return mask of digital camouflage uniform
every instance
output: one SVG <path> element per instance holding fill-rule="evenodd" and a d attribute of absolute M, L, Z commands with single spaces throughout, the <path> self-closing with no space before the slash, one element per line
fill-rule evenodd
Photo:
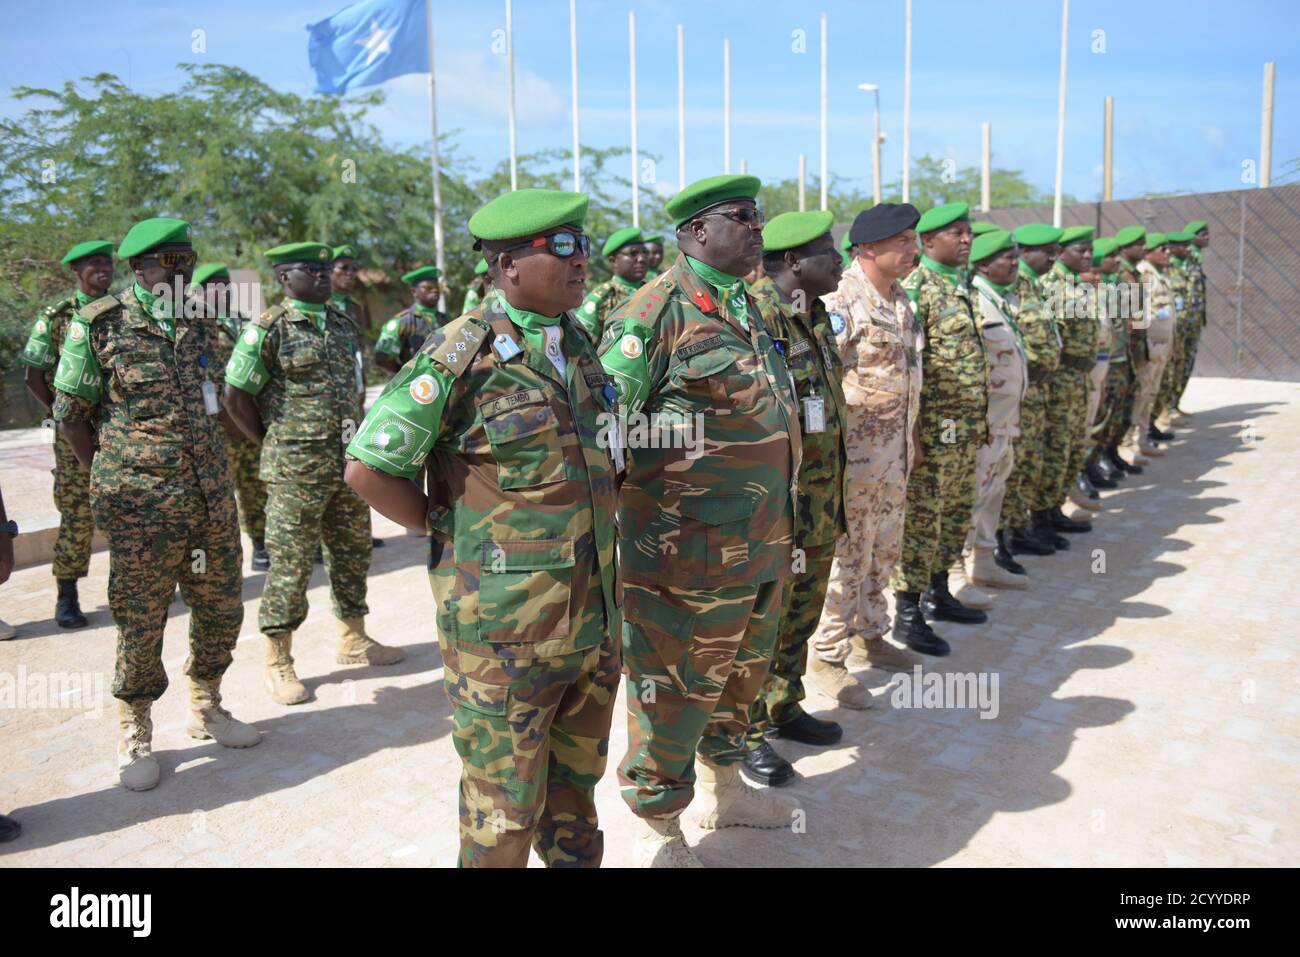
<path fill-rule="evenodd" d="M 1184 263 L 1187 270 L 1191 294 L 1191 308 L 1189 313 L 1183 357 L 1180 369 L 1180 376 L 1174 388 L 1171 405 L 1176 409 L 1191 377 L 1201 337 L 1207 322 L 1207 281 L 1203 264 L 1203 251 L 1194 245 L 1189 248 L 1189 254 Z"/>
<path fill-rule="evenodd" d="M 897 592 L 923 592 L 931 585 L 931 575 L 945 573 L 961 557 L 975 498 L 976 456 L 987 437 L 987 377 L 985 353 L 968 288 L 958 270 L 922 256 L 921 263 L 902 283 L 924 331 L 919 437 L 924 457 L 908 478 L 903 545 L 891 587 Z"/>
<path fill-rule="evenodd" d="M 226 369 L 226 383 L 254 395 L 266 431 L 261 450 L 260 477 L 267 485 L 267 520 L 265 542 L 271 563 L 259 609 L 259 629 L 268 636 L 292 633 L 304 622 L 308 609 L 306 596 L 317 542 L 322 544 L 335 617 L 342 619 L 366 616 L 366 581 L 372 550 L 369 506 L 343 481 L 344 448 L 362 418 L 358 394 L 357 330 L 347 316 L 329 304 L 305 311 L 306 304 L 287 299 L 245 325 Z"/>
<path fill-rule="evenodd" d="M 126 702 L 157 700 L 169 684 L 160 654 L 167 611 L 177 586 L 191 611 L 190 652 L 183 673 L 202 681 L 219 681 L 230 662 L 243 618 L 241 595 L 242 553 L 230 476 L 218 420 L 206 411 L 201 384 L 211 381 L 213 352 L 206 319 L 153 318 L 142 303 L 156 305 L 148 292 L 136 286 L 84 306 L 69 326 L 54 383 L 57 393 L 54 415 L 59 422 L 98 420 L 98 448 L 90 473 L 90 500 L 95 522 L 108 538 L 110 555 L 108 596 L 118 633 L 113 695 Z"/>
<path fill-rule="evenodd" d="M 357 344 L 355 360 L 362 372 L 357 382 L 357 388 L 361 401 L 364 405 L 365 381 L 368 359 L 366 353 L 370 351 L 367 338 L 371 325 L 371 318 L 369 309 L 363 302 L 355 300 L 343 293 L 335 292 L 330 295 L 330 303 L 345 314 L 357 331 Z"/>
<path fill-rule="evenodd" d="M 1117 273 L 1104 274 L 1098 288 L 1098 313 L 1104 307 L 1109 324 L 1110 343 L 1107 352 L 1108 361 L 1104 378 L 1098 391 L 1098 403 L 1092 419 L 1091 431 L 1094 442 L 1102 450 L 1119 442 L 1122 436 L 1116 433 L 1116 419 L 1122 418 L 1125 399 L 1131 387 L 1132 373 L 1129 358 L 1129 320 L 1127 314 L 1126 292 L 1119 282 Z"/>
<path fill-rule="evenodd" d="M 453 741 L 463 763 L 460 790 L 460 865 L 524 866 L 532 845 L 548 866 L 598 866 L 604 849 L 593 794 L 606 766 L 609 730 L 619 682 L 621 611 L 614 551 L 615 471 L 602 433 L 609 431 L 614 392 L 590 342 L 570 315 L 552 327 L 564 373 L 546 356 L 542 330 L 516 324 L 498 296 L 489 296 L 483 305 L 435 331 L 419 353 L 398 372 L 370 412 L 347 452 L 371 468 L 418 482 L 427 468 L 430 538 L 429 568 L 447 693 L 453 708 Z M 488 347 L 499 336 L 512 345 Z"/>
<path fill-rule="evenodd" d="M 1154 405 L 1157 399 L 1165 368 L 1173 352 L 1176 334 L 1177 311 L 1173 290 L 1165 271 L 1145 259 L 1136 266 L 1143 285 L 1144 322 L 1148 361 L 1137 369 L 1137 385 L 1131 421 L 1135 439 L 1144 435 L 1153 420 Z"/>
<path fill-rule="evenodd" d="M 1123 443 L 1130 427 L 1137 390 L 1138 369 L 1147 361 L 1148 351 L 1144 316 L 1143 289 L 1137 269 L 1121 256 L 1112 281 L 1116 286 L 1116 320 L 1111 324 L 1119 342 L 1125 342 L 1126 361 L 1120 361 L 1117 369 L 1118 346 L 1112 353 L 1112 362 L 1107 374 L 1105 406 L 1103 413 L 1104 429 L 1101 437 L 1104 444 L 1115 447 Z"/>
<path fill-rule="evenodd" d="M 895 283 L 887 300 L 875 288 L 854 258 L 843 273 L 837 290 L 823 298 L 843 371 L 842 388 L 845 403 L 844 432 L 846 450 L 845 519 L 847 535 L 838 545 L 831 567 L 825 606 L 812 641 L 812 653 L 831 663 L 843 663 L 852 651 L 851 637 L 855 634 L 869 641 L 882 637 L 889 628 L 885 591 L 901 551 L 913 433 L 920 410 L 922 331 L 903 288 Z"/>
<path fill-rule="evenodd" d="M 446 317 L 434 309 L 416 304 L 400 312 L 384 323 L 374 349 L 374 356 L 385 356 L 396 361 L 401 365 L 406 363 L 418 352 L 435 329 L 446 322 Z"/>
<path fill-rule="evenodd" d="M 669 820 L 685 809 L 693 798 L 696 754 L 718 766 L 744 760 L 750 706 L 762 687 L 777 640 L 782 585 L 791 567 L 794 482 L 800 465 L 801 437 L 789 374 L 741 280 L 723 275 L 682 255 L 671 269 L 615 310 L 606 325 L 599 353 L 630 413 L 681 415 L 691 429 L 702 416 L 703 454 L 691 459 L 684 447 L 652 448 L 635 437 L 636 419 L 630 422 L 627 474 L 619 499 L 619 556 L 626 587 L 623 645 L 628 677 L 629 751 L 618 771 L 624 799 L 638 816 Z"/>
<path fill-rule="evenodd" d="M 92 546 L 94 527 L 90 504 L 89 471 L 79 463 L 61 428 L 54 431 L 54 500 L 60 515 L 60 524 L 55 544 L 52 571 L 57 580 L 79 579 L 87 575 Z M 69 322 L 78 310 L 94 300 L 77 289 L 73 294 L 46 308 L 34 324 L 24 349 L 18 357 L 19 363 L 41 371 L 47 388 L 54 389 L 54 376 Z"/>
<path fill-rule="evenodd" d="M 254 441 L 241 433 L 235 437 L 222 427 L 221 431 L 234 483 L 241 527 L 253 541 L 262 541 L 265 536 L 266 519 L 265 510 L 267 496 L 266 487 L 259 477 L 261 447 Z M 210 368 L 214 369 L 218 381 L 222 377 L 243 326 L 240 316 L 216 316 L 212 324 Z"/>
<path fill-rule="evenodd" d="M 772 724 L 783 724 L 801 715 L 808 646 L 821 618 L 837 541 L 845 534 L 845 496 L 846 452 L 844 436 L 845 406 L 841 383 L 843 371 L 827 311 L 821 300 L 813 300 L 810 314 L 797 313 L 789 303 L 784 303 L 774 282 L 765 276 L 748 289 L 784 357 L 795 384 L 803 443 L 794 526 L 795 562 L 783 589 L 778 638 L 769 673 L 750 710 L 750 741 L 755 746 L 762 743 L 764 730 Z"/>
<path fill-rule="evenodd" d="M 594 343 L 600 343 L 604 325 L 613 310 L 633 295 L 639 287 L 634 283 L 616 275 L 591 290 L 576 312 L 577 318 Z"/>
<path fill-rule="evenodd" d="M 1000 523 L 1001 528 L 1029 528 L 1032 523 L 1031 512 L 1045 506 L 1037 505 L 1037 492 L 1041 484 L 1047 438 L 1048 379 L 1060 366 L 1062 340 L 1056 321 L 1046 306 L 1040 277 L 1021 260 L 1015 287 L 1007 298 L 1020 332 L 1027 363 L 1027 386 L 1020 406 L 1019 435 L 1015 441 L 1014 465 L 1006 486 Z"/>
<path fill-rule="evenodd" d="M 1039 488 L 1033 502 L 1033 511 L 1051 509 L 1062 504 L 1080 471 L 1089 445 L 1087 416 L 1088 394 L 1088 377 L 1096 363 L 1098 334 L 1095 291 L 1090 284 L 1080 281 L 1079 276 L 1058 260 L 1043 278 L 1045 309 L 1055 317 L 1062 340 L 1060 366 L 1047 380 L 1047 410 L 1043 465 Z"/>
<path fill-rule="evenodd" d="M 1190 333 L 1199 311 L 1195 298 L 1196 294 L 1192 275 L 1187 260 L 1171 256 L 1166 273 L 1174 299 L 1175 309 L 1177 314 L 1173 347 L 1162 377 L 1160 389 L 1153 410 L 1153 418 L 1158 418 L 1171 408 L 1177 392 L 1183 381 L 1183 368 L 1185 364 Z"/>

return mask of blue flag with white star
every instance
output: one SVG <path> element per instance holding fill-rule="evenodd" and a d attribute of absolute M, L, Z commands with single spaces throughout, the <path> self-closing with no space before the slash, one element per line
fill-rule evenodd
<path fill-rule="evenodd" d="M 316 75 L 316 93 L 342 94 L 354 88 L 378 84 L 404 74 L 429 72 L 426 0 L 367 0 L 347 7 L 330 17 L 307 26 L 309 33 L 308 59 Z"/>

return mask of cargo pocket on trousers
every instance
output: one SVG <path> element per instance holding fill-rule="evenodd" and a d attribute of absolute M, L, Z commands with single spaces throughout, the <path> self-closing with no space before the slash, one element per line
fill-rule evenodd
<path fill-rule="evenodd" d="M 691 656 L 696 615 L 666 602 L 641 586 L 629 585 L 624 595 L 623 652 L 629 679 L 629 695 L 634 694 L 647 705 L 647 682 L 666 685 L 683 694 L 689 695 L 697 691 L 704 677 L 694 666 Z"/>

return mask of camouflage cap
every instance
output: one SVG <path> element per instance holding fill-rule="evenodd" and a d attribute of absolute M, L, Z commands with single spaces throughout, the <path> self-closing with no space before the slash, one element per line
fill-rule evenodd
<path fill-rule="evenodd" d="M 329 262 L 333 258 L 331 248 L 321 243 L 311 242 L 296 242 L 282 245 L 266 250 L 264 254 L 270 261 L 273 266 L 291 262 Z"/>
<path fill-rule="evenodd" d="M 792 211 L 778 215 L 768 222 L 762 232 L 764 252 L 777 252 L 801 246 L 829 232 L 834 221 L 834 214 L 829 211 Z"/>
<path fill-rule="evenodd" d="M 929 209 L 921 216 L 916 226 L 917 234 L 929 232 L 942 228 L 960 220 L 969 219 L 969 205 L 965 203 L 947 203 Z"/>
<path fill-rule="evenodd" d="M 440 272 L 436 266 L 431 265 L 427 265 L 408 272 L 401 277 L 401 281 L 409 285 L 413 285 L 425 280 L 436 281 L 440 275 Z"/>
<path fill-rule="evenodd" d="M 638 227 L 625 227 L 614 232 L 608 237 L 602 248 L 602 256 L 611 256 L 622 247 L 631 243 L 644 242 L 644 238 Z"/>
<path fill-rule="evenodd" d="M 983 233 L 975 238 L 971 245 L 969 256 L 969 262 L 973 264 L 995 255 L 1005 250 L 1013 249 L 1015 245 L 1010 232 L 1002 229 L 995 229 Z"/>
<path fill-rule="evenodd" d="M 1020 226 L 1013 232 L 1013 239 L 1018 245 L 1028 247 L 1036 247 L 1054 244 L 1060 240 L 1064 231 L 1060 228 L 1040 223 L 1032 223 Z"/>
<path fill-rule="evenodd" d="M 191 281 L 192 285 L 201 285 L 211 280 L 230 279 L 230 271 L 225 263 L 206 263 L 199 266 L 193 274 Z"/>
<path fill-rule="evenodd" d="M 135 257 L 163 244 L 190 244 L 190 224 L 183 220 L 159 217 L 144 220 L 134 225 L 123 238 L 118 249 L 118 257 L 125 259 Z"/>
<path fill-rule="evenodd" d="M 1146 231 L 1144 227 L 1137 225 L 1130 225 L 1117 231 L 1114 237 L 1120 249 L 1131 245 L 1144 239 L 1146 235 Z"/>
<path fill-rule="evenodd" d="M 1083 226 L 1073 226 L 1065 229 L 1059 241 L 1063 246 L 1077 243 L 1092 242 L 1095 231 L 1093 227 Z"/>
<path fill-rule="evenodd" d="M 95 255 L 106 255 L 111 256 L 113 252 L 113 245 L 106 241 L 85 241 L 77 244 L 70 248 L 60 261 L 63 265 L 69 265 L 80 259 Z"/>
<path fill-rule="evenodd" d="M 342 258 L 356 258 L 357 254 L 354 246 L 350 244 L 344 244 L 332 248 L 332 258 L 335 260 Z"/>
<path fill-rule="evenodd" d="M 977 237 L 984 234 L 993 232 L 1002 229 L 997 224 L 986 221 L 972 221 L 971 226 L 972 234 Z"/>
<path fill-rule="evenodd" d="M 665 209 L 675 226 L 679 227 L 698 214 L 716 205 L 738 199 L 755 199 L 762 183 L 757 177 L 748 175 L 720 175 L 699 180 L 685 187 L 665 204 Z"/>
<path fill-rule="evenodd" d="M 495 241 L 529 237 L 560 226 L 571 226 L 582 229 L 587 215 L 589 198 L 582 193 L 536 188 L 527 188 L 505 193 L 490 201 L 473 214 L 467 224 L 476 241 L 473 248 L 481 248 L 481 240 Z"/>

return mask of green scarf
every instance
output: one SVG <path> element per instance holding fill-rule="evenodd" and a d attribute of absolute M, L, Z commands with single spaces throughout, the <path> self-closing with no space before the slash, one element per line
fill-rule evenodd
<path fill-rule="evenodd" d="M 940 263 L 923 254 L 921 258 L 921 264 L 944 277 L 954 288 L 963 285 L 963 279 L 962 270 L 957 267 L 948 266 Z"/>
<path fill-rule="evenodd" d="M 339 292 L 332 292 L 330 296 L 330 302 L 346 313 L 348 306 L 352 304 L 350 297 L 343 293 Z"/>
<path fill-rule="evenodd" d="M 745 300 L 745 288 L 742 279 L 723 272 L 686 254 L 685 259 L 696 274 L 714 286 L 730 315 L 738 321 L 743 328 L 749 329 L 747 306 Z"/>
<path fill-rule="evenodd" d="M 326 304 L 309 303 L 286 296 L 286 303 L 311 318 L 319 331 L 324 332 L 326 320 Z"/>
<path fill-rule="evenodd" d="M 141 304 L 147 316 L 151 318 L 159 330 L 171 341 L 175 342 L 175 323 L 172 314 L 172 304 L 170 300 L 157 297 L 136 282 L 133 287 L 137 299 Z"/>
<path fill-rule="evenodd" d="M 561 324 L 562 316 L 549 317 L 533 312 L 516 308 L 498 290 L 497 299 L 511 320 L 522 329 L 527 343 L 540 353 L 545 354 L 545 327 L 557 326 Z"/>
<path fill-rule="evenodd" d="M 89 295 L 78 289 L 74 291 L 76 302 L 79 309 L 95 301 L 95 297 Z"/>
<path fill-rule="evenodd" d="M 424 319 L 434 326 L 438 326 L 438 315 L 436 309 L 416 303 L 412 305 L 414 314 Z"/>

